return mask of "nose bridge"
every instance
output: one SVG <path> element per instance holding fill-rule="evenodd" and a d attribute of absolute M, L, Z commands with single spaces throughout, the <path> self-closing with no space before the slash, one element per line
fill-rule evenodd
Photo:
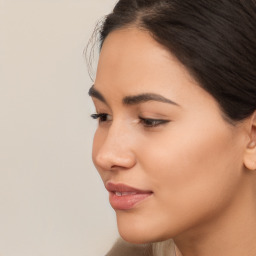
<path fill-rule="evenodd" d="M 109 128 L 107 134 L 103 143 L 100 148 L 96 157 L 97 163 L 105 169 L 110 169 L 114 167 L 127 168 L 131 168 L 135 163 L 135 156 L 132 145 L 132 133 L 131 129 L 127 126 L 123 120 L 118 122 L 113 122 Z"/>

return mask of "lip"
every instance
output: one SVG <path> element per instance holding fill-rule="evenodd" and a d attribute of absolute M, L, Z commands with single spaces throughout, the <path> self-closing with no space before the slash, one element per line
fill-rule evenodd
<path fill-rule="evenodd" d="M 136 205 L 144 200 L 153 194 L 153 192 L 148 190 L 143 190 L 132 187 L 121 183 L 115 184 L 111 182 L 107 182 L 105 186 L 106 188 L 109 192 L 109 200 L 111 205 L 113 209 L 118 210 L 128 210 L 132 208 Z"/>

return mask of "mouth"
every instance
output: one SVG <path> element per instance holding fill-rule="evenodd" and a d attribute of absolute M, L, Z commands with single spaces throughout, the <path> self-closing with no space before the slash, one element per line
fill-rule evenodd
<path fill-rule="evenodd" d="M 105 187 L 109 192 L 109 200 L 111 205 L 113 209 L 118 210 L 127 210 L 131 209 L 144 200 L 153 194 L 153 192 L 148 190 L 142 190 L 128 186 L 124 184 L 116 184 L 109 182 L 108 182 Z"/>

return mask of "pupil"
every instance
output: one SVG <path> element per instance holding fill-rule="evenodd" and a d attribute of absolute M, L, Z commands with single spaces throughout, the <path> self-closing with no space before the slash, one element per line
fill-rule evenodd
<path fill-rule="evenodd" d="M 154 122 L 150 120 L 147 120 L 146 124 L 149 125 L 154 125 Z"/>
<path fill-rule="evenodd" d="M 107 121 L 107 115 L 105 114 L 101 116 L 101 121 Z"/>

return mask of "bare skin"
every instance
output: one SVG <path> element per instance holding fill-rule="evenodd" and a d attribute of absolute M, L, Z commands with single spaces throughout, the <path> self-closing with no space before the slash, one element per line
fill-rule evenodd
<path fill-rule="evenodd" d="M 121 183 L 144 190 L 149 190 L 153 192 L 151 196 L 129 210 L 116 210 L 119 233 L 127 241 L 133 243 L 144 243 L 160 241 L 173 238 L 177 247 L 177 254 L 185 256 L 256 256 L 256 112 L 249 118 L 235 125 L 227 123 L 216 101 L 211 95 L 201 88 L 181 63 L 146 32 L 132 27 L 112 32 L 104 42 L 99 61 L 96 79 L 93 88 L 97 93 L 92 94 L 97 113 L 105 114 L 100 120 L 94 139 L 93 150 L 93 161 L 104 183 L 108 182 Z M 154 99 L 138 101 L 128 104 L 124 99 L 131 96 L 145 95 L 152 94 L 164 97 L 166 101 Z"/>

